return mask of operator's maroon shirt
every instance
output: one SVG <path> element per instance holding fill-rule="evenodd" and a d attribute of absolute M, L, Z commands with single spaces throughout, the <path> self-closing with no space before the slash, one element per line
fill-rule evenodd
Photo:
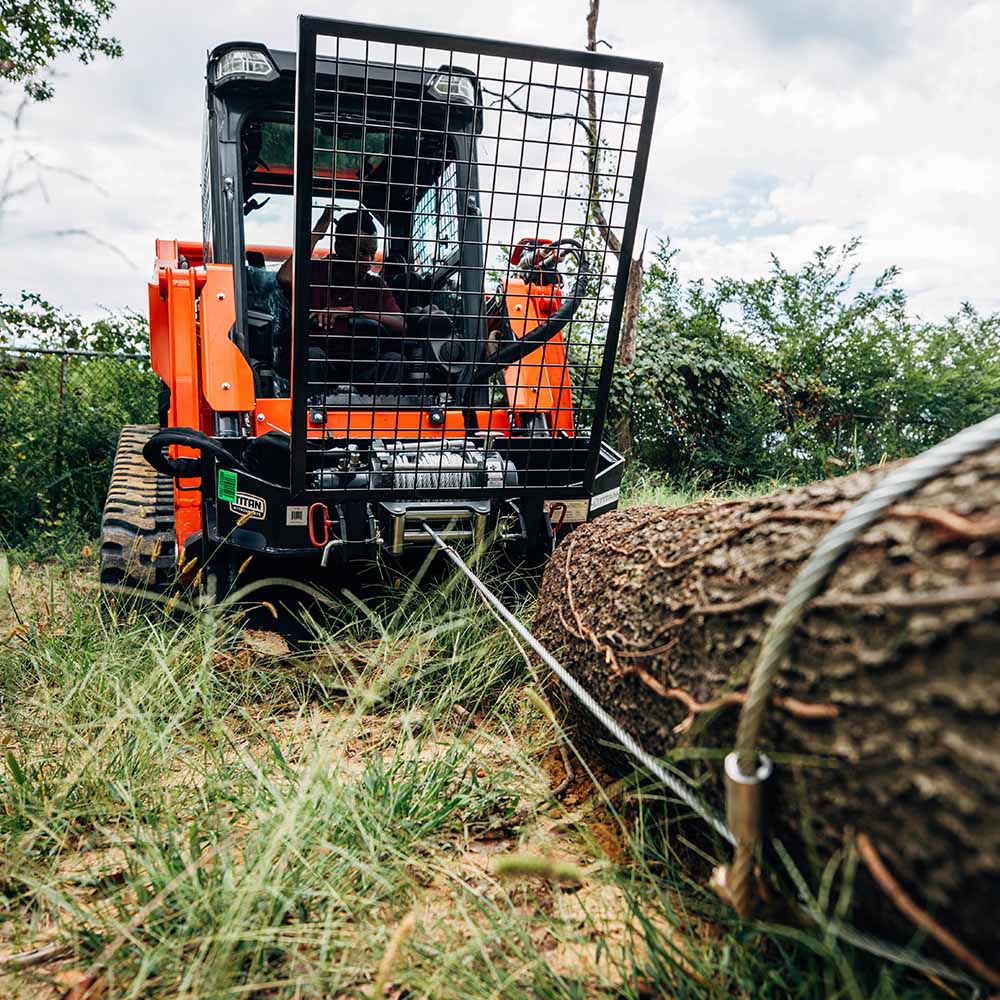
<path fill-rule="evenodd" d="M 351 308 L 360 312 L 376 314 L 400 314 L 400 309 L 390 290 L 379 276 L 367 272 L 357 275 L 354 263 L 337 261 L 335 257 L 311 260 L 310 310 L 317 310 L 337 308 Z M 334 328 L 335 332 L 348 333 L 347 316 L 340 316 Z"/>

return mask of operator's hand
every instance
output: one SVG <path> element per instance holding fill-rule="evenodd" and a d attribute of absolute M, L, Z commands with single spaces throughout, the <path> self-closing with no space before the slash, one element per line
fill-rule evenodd
<path fill-rule="evenodd" d="M 310 256 L 315 252 L 316 247 L 324 235 L 329 230 L 333 214 L 333 206 L 328 206 L 322 213 L 313 230 L 310 245 Z M 290 291 L 292 282 L 293 262 L 293 257 L 289 256 L 282 264 L 277 273 L 277 282 L 285 289 Z M 320 322 L 317 316 L 314 313 L 312 317 L 315 322 Z"/>
<path fill-rule="evenodd" d="M 335 307 L 330 309 L 320 310 L 315 310 L 310 313 L 310 318 L 312 322 L 322 330 L 327 331 L 333 329 L 339 317 L 346 314 L 354 314 L 355 311 L 350 307 Z"/>
<path fill-rule="evenodd" d="M 333 206 L 329 206 L 323 210 L 313 229 L 313 235 L 321 236 L 329 230 L 333 215 Z"/>

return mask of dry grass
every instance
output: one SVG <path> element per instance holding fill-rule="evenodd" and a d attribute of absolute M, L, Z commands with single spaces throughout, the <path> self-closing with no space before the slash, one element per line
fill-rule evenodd
<path fill-rule="evenodd" d="M 899 982 L 875 971 L 852 972 L 831 943 L 767 938 L 754 927 L 738 929 L 707 891 L 690 882 L 676 863 L 656 792 L 635 779 L 614 786 L 577 763 L 575 780 L 556 798 L 564 772 L 553 721 L 538 705 L 536 680 L 505 635 L 453 581 L 366 610 L 348 600 L 314 629 L 310 648 L 293 650 L 277 635 L 208 616 L 175 622 L 156 609 L 132 608 L 114 619 L 97 605 L 91 564 L 71 569 L 31 566 L 8 575 L 0 616 L 0 849 L 0 954 L 12 955 L 56 943 L 67 953 L 18 969 L 0 968 L 1 997 L 58 997 L 92 988 L 114 997 L 366 997 L 381 967 L 387 996 L 432 998 L 861 995 L 898 996 Z M 502 879 L 497 861 L 515 855 L 538 859 L 536 873 Z M 548 877 L 553 868 L 583 872 L 579 881 Z"/>

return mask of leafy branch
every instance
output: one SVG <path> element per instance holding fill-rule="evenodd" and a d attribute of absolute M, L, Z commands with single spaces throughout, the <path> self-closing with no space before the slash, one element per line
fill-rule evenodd
<path fill-rule="evenodd" d="M 46 101 L 54 94 L 50 76 L 44 72 L 57 56 L 64 54 L 74 55 L 84 64 L 91 63 L 99 54 L 114 59 L 122 56 L 122 47 L 118 39 L 101 33 L 102 26 L 116 8 L 112 0 L 0 0 L 0 79 L 22 84 L 29 100 Z"/>

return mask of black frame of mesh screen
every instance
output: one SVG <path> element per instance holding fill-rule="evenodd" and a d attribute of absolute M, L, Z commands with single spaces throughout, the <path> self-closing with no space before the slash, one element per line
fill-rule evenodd
<path fill-rule="evenodd" d="M 598 465 L 663 64 L 619 56 L 300 16 L 296 74 L 291 399 L 291 484 L 293 495 L 342 494 L 344 500 L 476 499 L 515 495 L 589 497 Z M 488 377 L 485 389 L 466 390 L 464 410 L 469 445 L 495 447 L 531 472 L 517 487 L 455 485 L 443 475 L 438 485 L 336 490 L 308 478 L 344 442 L 332 432 L 309 436 L 310 422 L 331 409 L 355 413 L 393 411 L 380 359 L 396 355 L 382 348 L 399 341 L 400 361 L 390 385 L 397 389 L 395 412 L 445 409 L 431 390 L 446 400 L 452 387 L 444 375 L 440 387 L 425 373 L 415 394 L 403 393 L 413 372 L 406 359 L 411 313 L 402 337 L 388 337 L 381 304 L 372 337 L 353 337 L 349 359 L 338 354 L 350 339 L 338 326 L 358 321 L 338 318 L 329 306 L 348 286 L 316 280 L 321 263 L 313 258 L 314 214 L 329 190 L 328 206 L 333 210 L 338 188 L 338 157 L 353 150 L 338 148 L 340 126 L 360 133 L 360 148 L 366 149 L 366 128 L 390 129 L 385 180 L 369 180 L 367 157 L 358 157 L 358 198 L 365 206 L 364 185 L 385 192 L 383 247 L 394 245 L 395 171 L 412 171 L 411 219 L 432 171 L 423 146 L 439 147 L 442 174 L 453 161 L 466 182 L 453 192 L 463 239 L 457 280 L 462 310 L 452 318 L 451 350 L 461 350 L 470 371 L 488 362 L 482 342 L 490 322 L 488 277 L 496 276 L 487 255 L 502 244 L 490 236 L 493 227 L 529 223 L 535 202 L 540 206 L 536 229 L 567 238 L 593 226 L 588 151 L 596 147 L 602 208 L 621 245 L 616 262 L 608 249 L 590 254 L 600 261 L 583 299 L 593 311 L 589 340 L 565 338 L 576 417 L 585 425 L 570 434 L 521 429 L 513 440 L 484 436 L 468 414 L 509 408 L 493 385 L 501 370 Z M 412 80 L 429 81 L 447 66 L 469 74 L 478 94 L 475 108 L 431 96 L 423 84 L 414 98 Z M 463 448 L 458 437 L 446 448 L 430 429 L 426 438 L 410 439 L 407 448 L 425 448 L 432 473 L 435 455 Z M 595 147 L 585 97 L 585 72 L 594 70 L 598 136 Z M 482 247 L 478 290 L 468 290 L 466 244 Z M 361 380 L 355 350 L 374 339 L 374 368 Z M 421 61 L 372 58 L 370 53 L 400 52 L 421 52 Z M 551 110 L 532 110 L 532 94 L 552 93 Z M 329 182 L 316 173 L 317 158 L 330 154 Z M 375 295 L 375 281 L 367 291 L 353 290 L 353 307 Z M 364 58 L 341 56 L 341 43 L 363 48 Z M 546 203 L 562 206 L 561 218 L 545 219 Z M 352 262 L 327 257 L 327 275 Z M 464 159 L 450 152 L 461 135 L 468 151 Z M 320 144 L 324 124 L 334 139 L 332 150 Z M 444 62 L 426 63 L 428 50 L 449 56 Z M 498 172 L 514 179 L 513 190 L 496 181 Z M 511 199 L 510 219 L 493 208 Z M 561 295 L 570 295 L 574 274 L 567 273 Z M 341 407 L 330 389 L 349 389 Z M 493 152 L 485 158 L 472 153 L 490 142 Z M 548 135 L 538 139 L 539 121 L 548 121 Z M 509 123 L 524 120 L 520 139 Z M 583 222 L 566 216 L 584 207 Z M 479 179 L 493 169 L 493 187 Z M 321 45 L 335 50 L 332 57 L 317 53 Z M 570 140 L 552 138 L 557 125 Z M 405 76 L 411 87 L 405 94 L 399 80 Z M 373 437 L 396 438 L 390 429 Z M 575 110 L 564 109 L 575 92 Z M 569 192 L 574 179 L 584 192 Z M 482 124 L 497 121 L 495 134 Z M 474 390 L 482 405 L 472 405 Z"/>

